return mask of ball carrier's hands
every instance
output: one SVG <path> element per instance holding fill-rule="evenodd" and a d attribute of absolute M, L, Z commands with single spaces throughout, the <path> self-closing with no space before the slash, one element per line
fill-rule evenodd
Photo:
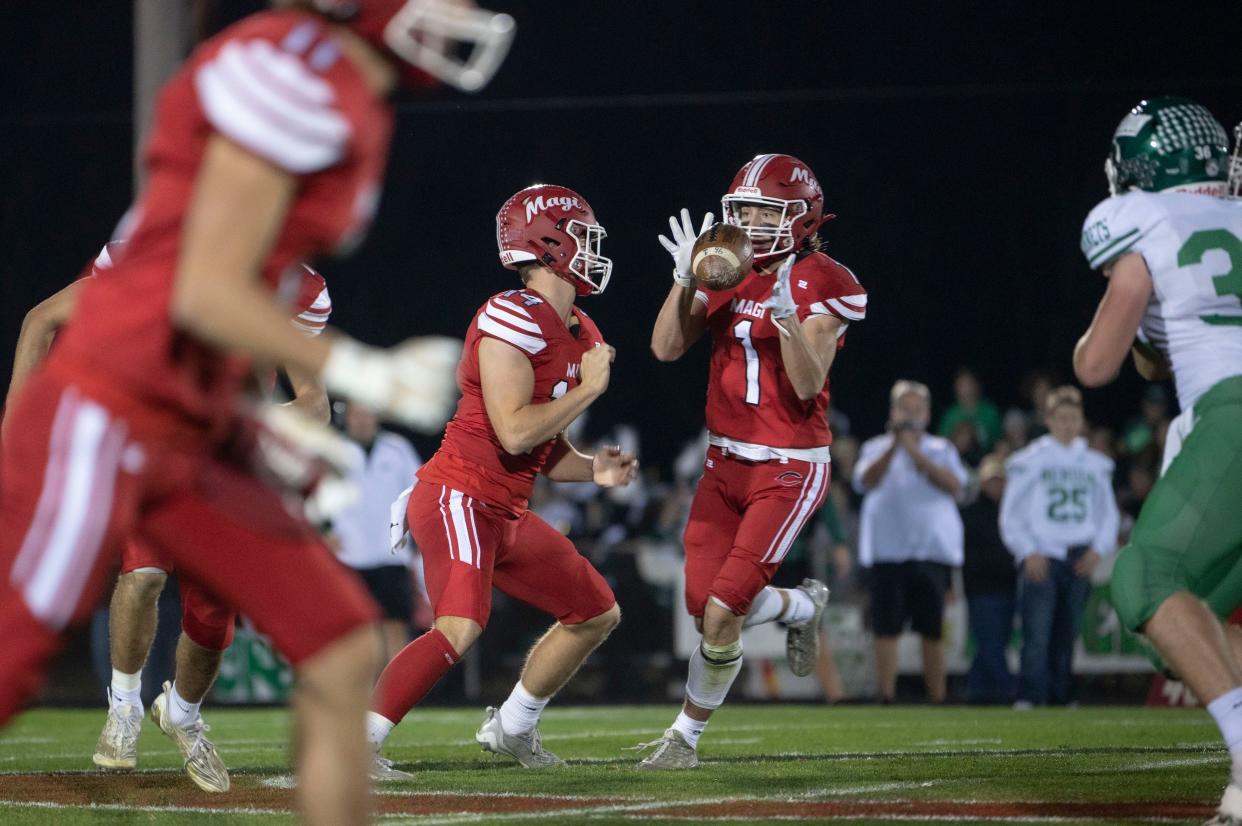
<path fill-rule="evenodd" d="M 706 213 L 698 234 L 693 231 L 689 210 L 682 208 L 680 212 L 680 219 L 676 216 L 669 217 L 669 222 L 671 238 L 662 235 L 658 235 L 659 242 L 674 259 L 673 279 L 677 285 L 686 288 L 694 288 L 693 261 L 693 249 L 698 236 L 709 229 L 714 224 L 714 214 Z"/>
<path fill-rule="evenodd" d="M 692 269 L 694 246 L 698 236 L 693 230 L 689 211 L 683 208 L 678 216 L 669 217 L 670 237 L 658 235 L 659 244 L 672 256 L 674 263 L 673 277 L 674 283 L 660 310 L 652 333 L 651 350 L 659 361 L 672 361 L 678 359 L 701 337 L 706 327 L 704 306 L 695 299 L 697 289 Z M 706 213 L 700 234 L 714 224 L 714 214 Z"/>

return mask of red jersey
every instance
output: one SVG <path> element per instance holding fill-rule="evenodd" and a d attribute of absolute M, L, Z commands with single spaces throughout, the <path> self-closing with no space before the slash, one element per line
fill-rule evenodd
<path fill-rule="evenodd" d="M 604 342 L 600 331 L 581 309 L 572 310 L 579 322 L 571 331 L 552 306 L 532 289 L 512 290 L 496 295 L 478 310 L 468 331 L 456 378 L 462 395 L 453 419 L 448 423 L 441 446 L 431 460 L 418 471 L 419 479 L 443 485 L 518 514 L 526 509 L 536 474 L 542 469 L 556 442 L 555 438 L 520 455 L 511 455 L 504 449 L 489 420 L 482 395 L 478 355 L 478 342 L 485 337 L 501 340 L 523 353 L 530 361 L 535 376 L 530 403 L 537 404 L 557 399 L 579 384 L 580 360 L 587 350 Z"/>
<path fill-rule="evenodd" d="M 298 293 L 302 260 L 350 245 L 370 223 L 386 160 L 391 129 L 391 109 L 369 89 L 358 69 L 342 55 L 340 45 L 320 18 L 298 11 L 274 11 L 249 17 L 203 44 L 162 90 L 145 159 L 148 181 L 134 213 L 133 229 L 108 278 L 89 280 L 53 359 L 75 375 L 136 400 L 145 408 L 201 428 L 227 419 L 250 368 L 246 359 L 227 355 L 173 327 L 169 308 L 183 221 L 208 138 L 217 133 L 299 178 L 297 191 L 261 271 L 264 283 L 292 298 Z"/>
<path fill-rule="evenodd" d="M 713 339 L 705 424 L 713 435 L 736 441 L 774 448 L 814 449 L 832 443 L 826 415 L 829 397 L 828 382 L 812 401 L 800 400 L 785 372 L 780 349 L 780 333 L 761 304 L 770 296 L 776 277 L 752 271 L 736 288 L 726 291 L 697 291 L 695 298 L 706 305 L 707 323 Z M 847 324 L 865 318 L 866 292 L 852 272 L 825 254 L 816 251 L 798 259 L 791 270 L 790 285 L 800 321 L 815 315 L 834 315 L 843 321 L 836 347 L 843 347 Z"/>

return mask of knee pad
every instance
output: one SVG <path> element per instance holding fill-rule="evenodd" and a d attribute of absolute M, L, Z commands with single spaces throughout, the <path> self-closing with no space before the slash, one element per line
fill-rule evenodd
<path fill-rule="evenodd" d="M 722 704 L 742 665 L 743 653 L 741 640 L 727 645 L 716 646 L 703 643 L 692 653 L 689 664 L 689 673 L 686 688 L 687 699 L 696 706 L 709 710 L 717 708 Z"/>

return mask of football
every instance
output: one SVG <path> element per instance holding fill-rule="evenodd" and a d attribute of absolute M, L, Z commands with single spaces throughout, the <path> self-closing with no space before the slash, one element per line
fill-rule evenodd
<path fill-rule="evenodd" d="M 748 235 L 740 228 L 730 224 L 716 223 L 703 232 L 695 241 L 692 258 L 692 271 L 697 281 L 704 287 L 711 290 L 726 290 L 735 287 L 751 270 L 754 260 L 752 247 Z"/>

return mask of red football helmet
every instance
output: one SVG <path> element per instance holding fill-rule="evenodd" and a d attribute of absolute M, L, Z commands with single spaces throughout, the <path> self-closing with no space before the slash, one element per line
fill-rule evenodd
<path fill-rule="evenodd" d="M 477 8 L 474 3 L 450 0 L 311 0 L 312 7 L 334 20 L 345 24 L 363 38 L 404 64 L 403 81 L 416 87 L 429 85 L 428 80 L 445 82 L 465 92 L 475 92 L 487 85 L 506 56 L 515 32 L 515 21 L 510 15 Z"/>
<path fill-rule="evenodd" d="M 823 213 L 824 202 L 822 189 L 808 166 L 792 156 L 783 154 L 760 154 L 744 165 L 735 176 L 727 192 L 722 198 L 722 214 L 725 222 L 743 228 L 752 242 L 756 263 L 799 250 L 806 239 L 814 234 L 824 222 L 834 217 Z M 760 205 L 782 211 L 778 226 L 750 226 L 741 222 L 740 209 L 741 205 Z"/>
<path fill-rule="evenodd" d="M 523 189 L 508 199 L 497 214 L 496 229 L 500 260 L 506 268 L 517 270 L 522 263 L 533 262 L 545 266 L 574 285 L 579 295 L 600 294 L 606 287 L 611 275 L 612 261 L 600 253 L 602 240 L 608 233 L 597 223 L 592 208 L 579 194 L 565 187 L 538 184 Z"/>

